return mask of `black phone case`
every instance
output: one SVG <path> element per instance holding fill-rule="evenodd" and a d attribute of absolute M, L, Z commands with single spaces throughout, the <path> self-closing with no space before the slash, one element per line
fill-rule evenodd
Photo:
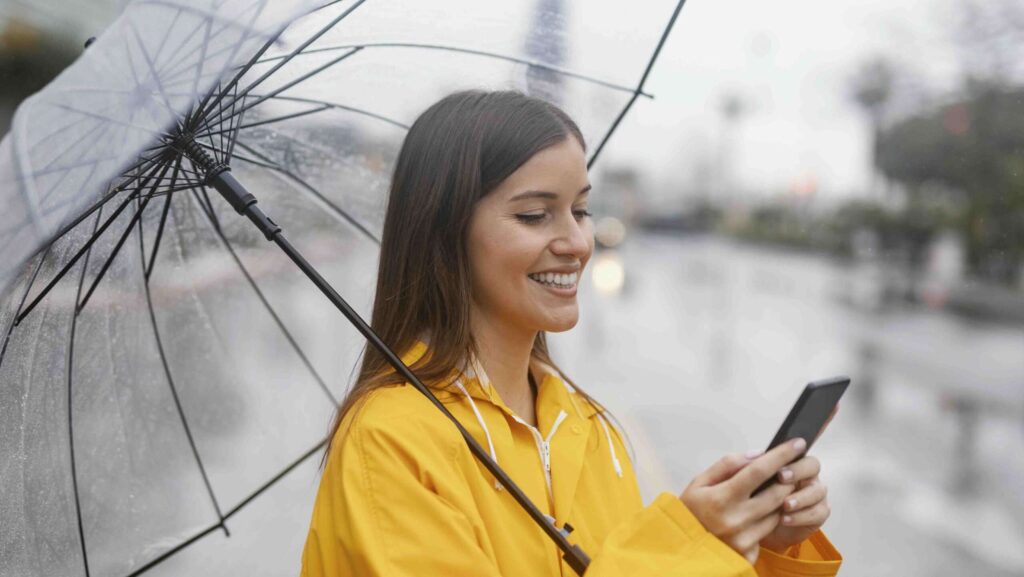
<path fill-rule="evenodd" d="M 766 452 L 787 441 L 799 437 L 804 438 L 808 444 L 807 448 L 796 460 L 807 454 L 832 411 L 850 383 L 850 378 L 840 376 L 811 382 L 806 386 L 768 447 Z M 777 476 L 773 475 L 751 493 L 751 498 L 778 481 Z"/>

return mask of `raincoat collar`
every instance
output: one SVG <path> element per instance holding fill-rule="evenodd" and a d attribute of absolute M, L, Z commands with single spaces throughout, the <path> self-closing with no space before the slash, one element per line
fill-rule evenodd
<path fill-rule="evenodd" d="M 535 374 L 541 376 L 537 389 L 536 412 L 538 427 L 542 432 L 548 431 L 562 409 L 569 415 L 586 421 L 604 407 L 596 407 L 580 396 L 571 385 L 564 380 L 555 368 L 534 358 L 530 364 Z M 514 416 L 513 412 L 501 398 L 499 393 L 493 386 L 479 361 L 475 357 L 470 359 L 469 366 L 461 371 L 453 373 L 452 380 L 459 380 L 468 395 L 475 399 L 484 400 L 498 407 L 509 416 Z M 403 357 L 406 364 L 411 365 L 424 355 L 428 349 L 426 338 L 420 337 Z M 450 385 L 433 391 L 439 400 L 445 401 L 464 397 L 462 392 L 455 386 Z"/>
<path fill-rule="evenodd" d="M 611 442 L 611 436 L 598 408 L 580 396 L 550 365 L 534 360 L 535 374 L 544 375 L 538 386 L 536 405 L 537 431 L 542 437 L 549 440 L 551 468 L 551 502 L 556 525 L 563 526 L 570 516 L 591 435 L 604 435 L 608 444 L 616 475 L 622 479 L 622 469 Z M 511 442 L 511 438 L 505 439 L 500 434 L 494 438 L 478 408 L 481 402 L 489 403 L 498 408 L 511 419 L 530 427 L 503 402 L 478 361 L 472 358 L 469 367 L 453 373 L 451 385 L 433 390 L 440 402 L 469 404 L 486 437 L 484 441 L 494 460 L 500 465 L 499 455 L 495 448 Z M 402 359 L 410 365 L 427 352 L 427 345 L 422 340 L 417 342 Z M 495 480 L 495 489 L 502 490 L 500 483 Z"/>

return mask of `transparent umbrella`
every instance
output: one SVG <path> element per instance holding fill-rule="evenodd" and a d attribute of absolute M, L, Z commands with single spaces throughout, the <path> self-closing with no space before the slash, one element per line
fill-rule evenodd
<path fill-rule="evenodd" d="M 227 2 L 136 1 L 66 72 L 19 107 L 0 153 L 0 371 L 0 567 L 4 575 L 138 575 L 214 531 L 229 534 L 231 517 L 318 449 L 365 339 L 382 348 L 357 314 L 370 305 L 389 174 L 406 129 L 419 112 L 445 94 L 463 88 L 514 88 L 557 101 L 577 120 L 591 147 L 591 164 L 636 98 L 683 3 L 667 0 L 624 11 L 620 5 L 544 0 L 534 3 L 429 2 L 282 2 L 231 0 Z M 581 574 L 587 558 L 552 527 L 463 429 L 473 450 L 567 554 L 567 559 Z"/>

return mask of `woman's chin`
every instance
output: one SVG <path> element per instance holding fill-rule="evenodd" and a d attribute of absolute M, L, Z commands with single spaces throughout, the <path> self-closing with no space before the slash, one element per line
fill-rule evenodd
<path fill-rule="evenodd" d="M 567 331 L 575 327 L 578 323 L 579 317 L 578 313 L 570 315 L 566 315 L 553 318 L 549 317 L 540 330 L 549 333 L 557 333 Z"/>

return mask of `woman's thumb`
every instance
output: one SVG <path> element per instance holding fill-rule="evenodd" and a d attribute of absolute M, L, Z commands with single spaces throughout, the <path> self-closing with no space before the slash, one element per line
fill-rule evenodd
<path fill-rule="evenodd" d="M 756 450 L 745 454 L 733 453 L 724 456 L 705 471 L 698 475 L 694 480 L 698 486 L 712 486 L 727 480 L 757 457 L 765 452 Z"/>

